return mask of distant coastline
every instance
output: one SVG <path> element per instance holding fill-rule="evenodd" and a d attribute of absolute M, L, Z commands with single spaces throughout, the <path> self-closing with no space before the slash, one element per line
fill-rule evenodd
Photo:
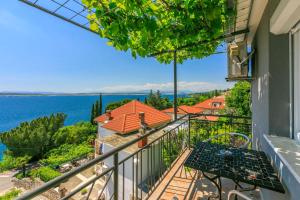
<path fill-rule="evenodd" d="M 102 92 L 96 93 L 97 92 L 89 93 L 55 93 L 33 92 L 0 92 L 0 96 L 95 96 L 101 94 L 105 96 L 114 95 L 147 95 L 150 93 L 148 92 L 133 92 L 115 93 L 100 93 Z M 170 92 L 162 92 L 163 95 L 171 95 L 174 93 Z M 177 93 L 180 95 L 185 95 L 189 93 L 181 92 L 183 93 Z"/>
<path fill-rule="evenodd" d="M 101 94 L 99 93 L 53 93 L 49 94 L 45 93 L 0 93 L 0 96 L 95 96 Z M 148 93 L 100 93 L 105 96 L 110 95 L 145 95 Z"/>

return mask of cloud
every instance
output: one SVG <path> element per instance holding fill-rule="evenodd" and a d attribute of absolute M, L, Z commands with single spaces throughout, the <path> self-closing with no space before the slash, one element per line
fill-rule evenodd
<path fill-rule="evenodd" d="M 168 82 L 164 83 L 151 83 L 139 84 L 119 85 L 107 86 L 100 89 L 101 92 L 113 93 L 114 92 L 143 92 L 151 90 L 159 90 L 163 92 L 169 92 L 173 91 L 173 82 Z M 230 88 L 234 85 L 231 83 L 223 83 L 201 82 L 192 82 L 180 81 L 182 82 L 178 82 L 178 88 L 179 92 L 200 92 L 212 90 L 217 89 L 225 89 Z"/>

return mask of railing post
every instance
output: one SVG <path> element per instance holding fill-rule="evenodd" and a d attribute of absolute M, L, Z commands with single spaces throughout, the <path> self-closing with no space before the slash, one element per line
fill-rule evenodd
<path fill-rule="evenodd" d="M 119 164 L 118 157 L 118 153 L 117 151 L 114 155 L 113 159 L 114 165 L 114 178 L 113 176 L 114 182 L 113 180 L 114 188 L 114 200 L 118 200 L 118 184 L 119 186 L 118 181 Z"/>
<path fill-rule="evenodd" d="M 230 132 L 235 132 L 234 128 L 233 125 L 234 127 L 233 120 L 233 115 L 231 112 L 230 119 Z M 232 146 L 234 146 L 235 142 L 235 136 L 232 136 L 230 133 L 229 135 L 229 141 Z"/>
<path fill-rule="evenodd" d="M 234 131 L 233 130 L 233 116 L 231 112 L 230 119 L 230 132 Z"/>
<path fill-rule="evenodd" d="M 190 136 L 191 132 L 190 134 L 191 130 L 190 131 L 191 127 L 191 118 L 189 113 L 188 116 L 188 146 L 189 150 L 191 147 L 191 143 L 190 138 L 191 140 Z"/>

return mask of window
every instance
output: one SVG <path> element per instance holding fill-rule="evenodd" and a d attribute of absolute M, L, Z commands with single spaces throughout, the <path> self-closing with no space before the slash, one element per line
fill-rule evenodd
<path fill-rule="evenodd" d="M 221 103 L 219 102 L 214 102 L 212 103 L 213 107 L 220 107 Z"/>
<path fill-rule="evenodd" d="M 294 76 L 294 137 L 300 144 L 300 30 L 299 25 L 297 30 L 296 28 L 293 32 L 293 58 Z"/>

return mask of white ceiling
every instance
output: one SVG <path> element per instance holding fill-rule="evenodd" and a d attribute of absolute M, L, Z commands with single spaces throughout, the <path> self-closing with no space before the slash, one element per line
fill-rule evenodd
<path fill-rule="evenodd" d="M 237 0 L 237 15 L 235 20 L 235 24 L 234 31 L 238 31 L 247 29 L 249 22 L 249 18 L 251 10 L 252 4 L 252 0 Z M 245 40 L 246 34 L 243 34 L 235 36 L 235 40 L 236 42 L 240 42 Z"/>

